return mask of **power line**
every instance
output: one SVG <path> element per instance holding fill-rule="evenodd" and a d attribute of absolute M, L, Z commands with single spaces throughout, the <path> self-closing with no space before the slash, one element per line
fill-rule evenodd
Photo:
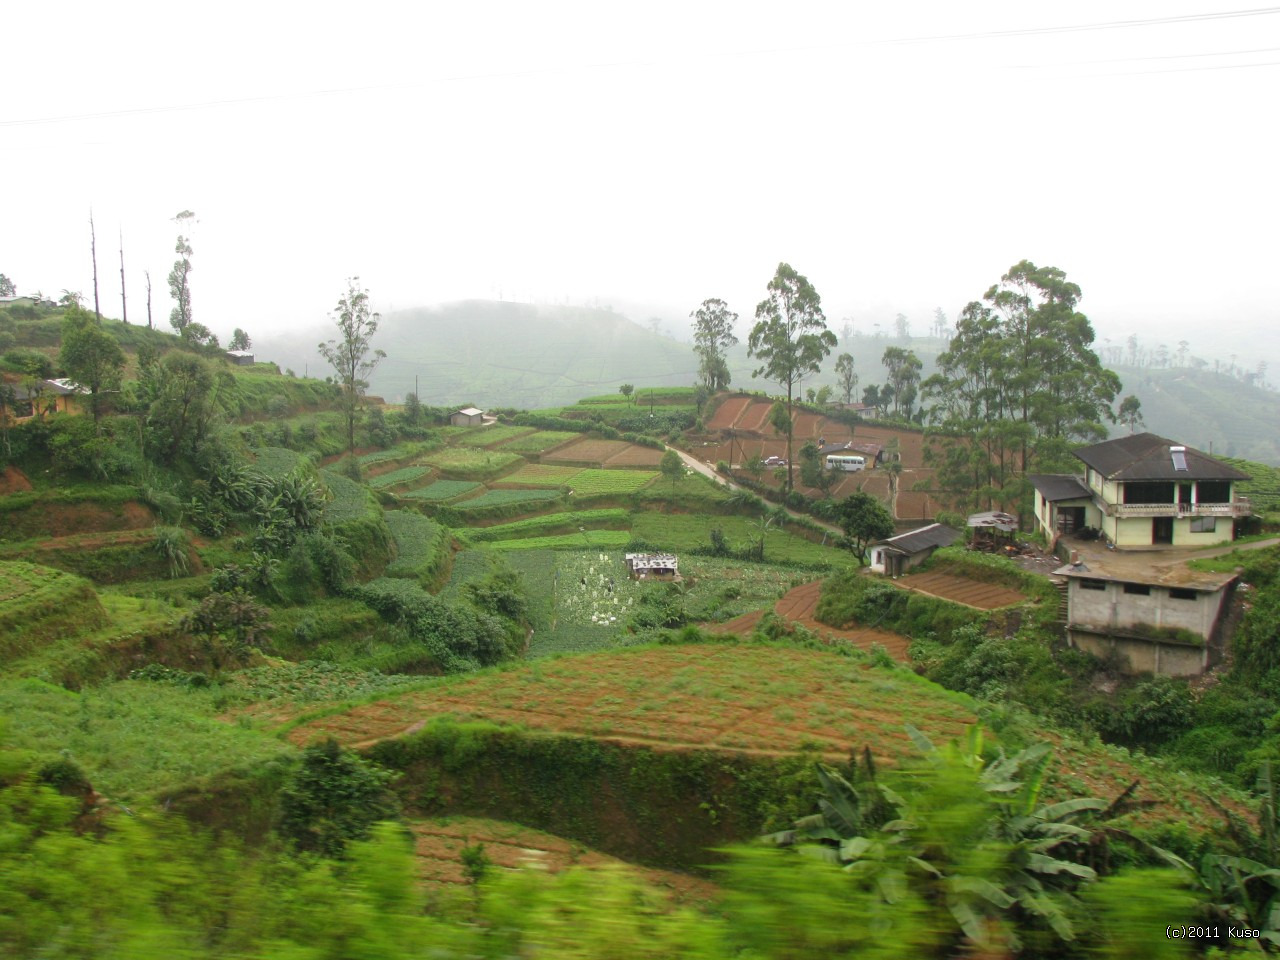
<path fill-rule="evenodd" d="M 285 101 L 363 93 L 420 88 L 436 84 L 499 79 L 509 79 L 570 73 L 576 71 L 659 65 L 663 60 L 640 60 L 585 64 L 576 67 L 548 68 L 455 75 L 423 81 L 316 90 L 293 93 L 267 94 L 180 104 L 158 105 L 66 115 L 0 120 L 0 128 L 43 125 Z M 986 40 L 1196 23 L 1279 14 L 1280 6 L 1240 10 L 1041 27 L 1032 27 L 959 34 L 946 34 L 747 50 L 719 54 L 722 58 L 755 56 L 769 54 L 877 46 Z"/>

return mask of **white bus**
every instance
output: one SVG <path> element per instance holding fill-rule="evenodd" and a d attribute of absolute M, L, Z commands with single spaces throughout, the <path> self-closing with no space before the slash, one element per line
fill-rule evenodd
<path fill-rule="evenodd" d="M 858 472 L 864 470 L 866 462 L 864 457 L 860 455 L 842 455 L 834 454 L 826 456 L 826 466 L 828 470 L 837 470 L 847 472 Z"/>

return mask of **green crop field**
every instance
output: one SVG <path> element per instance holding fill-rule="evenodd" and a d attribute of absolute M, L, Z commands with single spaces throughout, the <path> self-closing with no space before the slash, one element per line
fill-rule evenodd
<path fill-rule="evenodd" d="M 457 480 L 439 480 L 425 487 L 397 494 L 402 498 L 442 502 L 456 498 L 480 488 L 481 484 L 475 481 Z"/>
<path fill-rule="evenodd" d="M 501 482 L 529 486 L 544 486 L 549 487 L 566 485 L 571 478 L 581 472 L 581 468 L 574 466 L 551 465 L 545 464 L 529 464 L 514 473 L 503 477 Z"/>
<path fill-rule="evenodd" d="M 302 455 L 295 451 L 280 447 L 262 447 L 254 449 L 255 467 L 258 472 L 268 477 L 274 478 L 287 476 L 306 460 Z"/>
<path fill-rule="evenodd" d="M 575 473 L 568 483 L 575 496 L 585 497 L 612 494 L 626 494 L 634 492 L 654 480 L 659 475 L 653 471 L 618 469 L 600 469 L 588 468 Z"/>
<path fill-rule="evenodd" d="M 586 547 L 605 549 L 621 549 L 631 540 L 631 532 L 624 530 L 585 530 L 577 533 L 548 536 L 540 536 L 494 541 L 489 544 L 494 550 L 515 551 L 537 549 L 566 550 L 580 550 Z"/>
<path fill-rule="evenodd" d="M 444 552 L 448 550 L 449 535 L 447 529 L 430 519 L 410 510 L 392 510 L 386 512 L 386 522 L 398 549 L 396 558 L 385 570 L 386 576 L 420 577 L 428 576 L 440 567 Z"/>
<path fill-rule="evenodd" d="M 327 523 L 340 524 L 349 521 L 359 519 L 378 509 L 376 504 L 370 504 L 371 496 L 364 486 L 334 471 L 325 469 L 321 471 L 321 478 L 333 498 L 326 504 L 324 516 Z"/>
<path fill-rule="evenodd" d="M 566 442 L 581 437 L 578 433 L 566 431 L 539 431 L 515 439 L 502 445 L 501 449 L 505 452 L 537 454 Z"/>
<path fill-rule="evenodd" d="M 384 489 L 401 484 L 412 482 L 428 475 L 430 471 L 429 467 L 419 466 L 411 466 L 398 469 L 389 473 L 374 477 L 367 481 L 369 486 L 374 489 Z"/>
<path fill-rule="evenodd" d="M 1233 457 L 1221 457 L 1220 459 L 1250 476 L 1250 480 L 1237 483 L 1237 493 L 1250 499 L 1255 512 L 1262 514 L 1280 512 L 1280 469 L 1269 465 Z"/>
<path fill-rule="evenodd" d="M 465 479 L 486 479 L 496 477 L 508 469 L 522 462 L 522 458 L 515 454 L 502 451 L 492 451 L 471 447 L 446 447 L 428 454 L 422 458 L 422 462 L 430 464 L 449 474 Z"/>
<path fill-rule="evenodd" d="M 463 437 L 466 443 L 481 447 L 492 447 L 513 439 L 525 436 L 533 432 L 534 428 L 523 426 L 498 425 L 494 426 L 475 428 Z"/>
<path fill-rule="evenodd" d="M 556 513 L 489 527 L 466 530 L 466 538 L 472 542 L 507 540 L 530 536 L 540 536 L 558 532 L 576 532 L 580 527 L 595 528 L 622 528 L 630 526 L 630 516 L 627 510 L 620 508 L 606 508 L 594 510 Z"/>
<path fill-rule="evenodd" d="M 562 496 L 559 490 L 520 490 L 501 489 L 490 490 L 478 497 L 455 504 L 453 508 L 460 511 L 471 511 L 499 505 L 528 502 L 533 503 L 556 500 Z"/>
<path fill-rule="evenodd" d="M 761 534 L 759 522 L 740 516 L 714 516 L 641 512 L 633 515 L 633 537 L 655 548 L 678 551 L 709 547 L 711 529 L 720 529 L 731 548 L 737 549 L 759 541 Z M 851 555 L 846 551 L 812 542 L 771 526 L 765 533 L 765 561 L 791 563 L 814 567 L 843 566 L 853 561 Z"/>
<path fill-rule="evenodd" d="M 646 406 L 651 398 L 657 404 L 691 404 L 695 393 L 695 387 L 662 387 L 658 388 L 640 387 L 632 395 L 637 402 L 642 398 Z M 626 401 L 622 394 L 616 393 L 599 395 L 578 399 L 577 405 L 617 404 Z"/>

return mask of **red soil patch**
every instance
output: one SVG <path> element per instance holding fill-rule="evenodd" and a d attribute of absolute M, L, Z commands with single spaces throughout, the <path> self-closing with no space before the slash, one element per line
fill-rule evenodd
<path fill-rule="evenodd" d="M 737 424 L 737 428 L 746 431 L 762 431 L 772 404 L 766 401 L 753 401 L 743 413 Z"/>
<path fill-rule="evenodd" d="M 539 459 L 543 463 L 573 463 L 587 465 L 602 465 L 607 460 L 624 452 L 633 445 L 624 441 L 595 439 L 581 439 L 556 448 L 553 456 L 544 455 Z"/>
<path fill-rule="evenodd" d="M 943 573 L 917 573 L 904 576 L 891 582 L 897 587 L 918 592 L 983 610 L 990 610 L 1025 602 L 1028 598 L 1023 594 L 1010 588 L 981 582 Z"/>
<path fill-rule="evenodd" d="M 0 473 L 0 496 L 29 491 L 33 488 L 26 476 L 14 466 L 6 466 Z"/>
<path fill-rule="evenodd" d="M 717 409 L 706 425 L 709 430 L 724 430 L 733 427 L 741 415 L 751 403 L 751 397 L 733 397 L 724 401 Z"/>
<path fill-rule="evenodd" d="M 604 467 L 634 467 L 657 468 L 660 464 L 664 451 L 630 443 L 626 449 L 608 458 L 604 463 Z"/>
<path fill-rule="evenodd" d="M 83 534 L 148 529 L 154 525 L 155 519 L 150 509 L 135 501 L 117 505 L 106 505 L 92 502 L 76 503 L 62 503 L 38 501 L 29 508 L 9 514 L 4 537 L 14 540 L 47 537 L 61 537 Z"/>

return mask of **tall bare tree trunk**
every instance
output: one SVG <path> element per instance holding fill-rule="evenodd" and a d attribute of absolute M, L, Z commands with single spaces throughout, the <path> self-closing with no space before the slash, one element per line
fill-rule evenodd
<path fill-rule="evenodd" d="M 123 251 L 122 230 L 121 229 L 119 241 L 120 265 L 121 290 L 122 304 L 122 320 L 127 326 L 127 305 L 125 283 L 125 275 L 123 255 Z"/>
<path fill-rule="evenodd" d="M 95 317 L 100 325 L 101 317 L 99 299 L 98 278 L 96 256 L 96 233 L 92 211 L 91 209 L 90 215 L 91 237 L 91 253 L 93 265 L 94 298 L 95 302 Z"/>
<path fill-rule="evenodd" d="M 149 271 L 144 271 L 146 279 L 147 297 L 147 323 L 148 329 L 153 329 L 151 302 L 151 284 L 149 275 Z"/>

